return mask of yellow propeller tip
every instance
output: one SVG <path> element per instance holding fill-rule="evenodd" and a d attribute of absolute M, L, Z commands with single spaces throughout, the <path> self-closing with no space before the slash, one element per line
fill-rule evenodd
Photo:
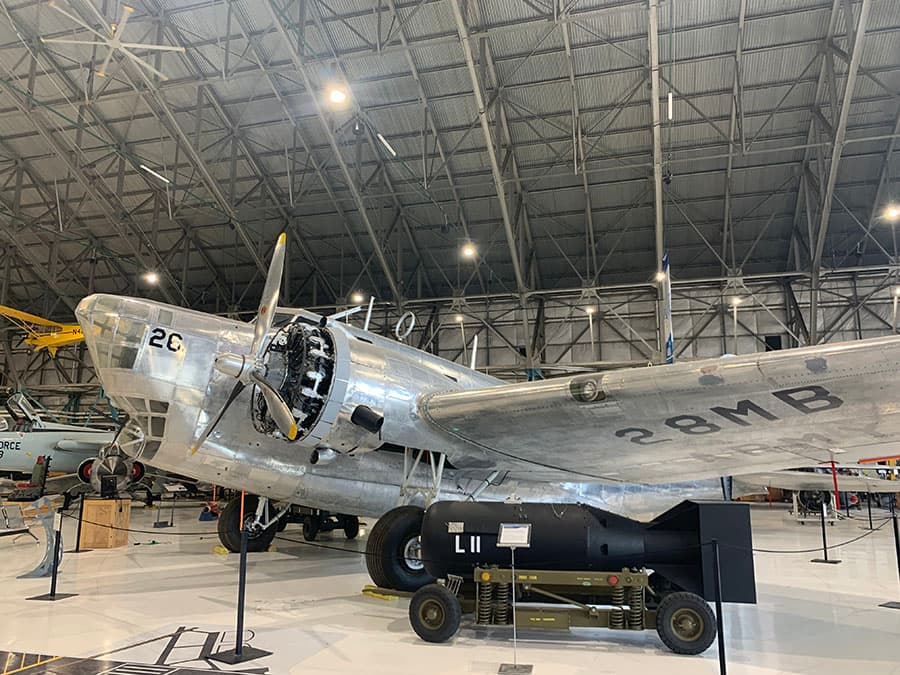
<path fill-rule="evenodd" d="M 296 424 L 296 423 L 292 424 L 292 425 L 288 435 L 288 439 L 292 441 L 296 439 L 298 432 L 298 428 Z"/>
<path fill-rule="evenodd" d="M 286 233 L 282 232 L 279 237 L 278 240 L 278 244 L 281 245 L 285 245 L 286 241 Z"/>
<path fill-rule="evenodd" d="M 193 446 L 191 449 L 191 455 L 195 455 L 199 448 L 199 447 L 200 446 Z"/>

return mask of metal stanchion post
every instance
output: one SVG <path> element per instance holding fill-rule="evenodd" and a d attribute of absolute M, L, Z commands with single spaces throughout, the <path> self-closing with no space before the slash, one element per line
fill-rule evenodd
<path fill-rule="evenodd" d="M 727 671 L 725 647 L 724 626 L 722 603 L 721 575 L 720 570 L 719 546 L 717 539 L 712 539 L 713 557 L 713 569 L 715 580 L 715 601 L 718 644 L 718 655 L 720 671 L 720 675 L 726 675 Z"/>
<path fill-rule="evenodd" d="M 867 493 L 867 506 L 869 525 L 870 530 L 874 529 L 873 527 L 871 503 L 872 497 L 871 493 Z"/>
<path fill-rule="evenodd" d="M 517 624 L 516 591 L 515 552 L 517 547 L 528 548 L 531 544 L 531 523 L 515 523 L 511 524 L 501 523 L 496 546 L 510 549 L 511 557 L 511 576 L 513 645 L 514 659 L 512 664 L 502 662 L 497 673 L 504 675 L 530 675 L 533 671 L 533 666 L 529 664 L 519 664 L 517 654 Z"/>
<path fill-rule="evenodd" d="M 74 553 L 89 552 L 89 549 L 81 550 L 80 547 L 80 541 L 84 516 L 85 500 L 85 496 L 83 493 L 80 498 L 78 520 L 75 537 L 76 539 L 75 548 L 67 553 Z"/>
<path fill-rule="evenodd" d="M 828 550 L 826 530 L 826 512 L 827 506 L 823 501 L 822 505 L 821 516 L 821 526 L 823 549 L 823 558 L 817 558 L 810 561 L 814 563 L 837 564 L 841 563 L 841 560 L 837 559 L 829 559 L 828 554 Z"/>
<path fill-rule="evenodd" d="M 891 518 L 892 522 L 892 527 L 895 547 L 895 551 L 898 573 L 900 575 L 900 527 L 898 527 L 898 517 L 896 513 L 893 513 Z M 879 605 L 882 607 L 896 609 L 900 609 L 900 602 L 891 601 Z"/>
<path fill-rule="evenodd" d="M 241 543 L 239 573 L 235 646 L 233 650 L 229 649 L 221 651 L 209 657 L 214 660 L 229 664 L 236 664 L 270 655 L 272 652 L 249 646 L 243 646 L 244 610 L 246 582 L 247 552 L 249 535 L 242 517 L 241 522 Z"/>

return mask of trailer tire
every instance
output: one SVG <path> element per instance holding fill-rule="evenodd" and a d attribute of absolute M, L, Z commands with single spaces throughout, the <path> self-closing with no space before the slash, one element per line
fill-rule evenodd
<path fill-rule="evenodd" d="M 708 603 L 701 596 L 687 592 L 676 592 L 665 596 L 659 604 L 657 611 L 657 633 L 664 644 L 672 651 L 679 654 L 692 655 L 700 654 L 710 647 L 716 637 L 716 618 Z"/>
<path fill-rule="evenodd" d="M 442 643 L 446 642 L 455 636 L 459 629 L 461 621 L 461 606 L 459 600 L 444 586 L 436 583 L 432 583 L 422 587 L 414 594 L 410 602 L 409 611 L 409 617 L 412 627 L 419 637 L 428 642 L 437 643 Z"/>
<path fill-rule="evenodd" d="M 413 553 L 421 550 L 419 540 L 424 510 L 415 506 L 401 506 L 388 512 L 371 528 L 366 545 L 366 562 L 368 571 L 373 582 L 379 587 L 403 591 L 414 591 L 434 581 L 421 562 L 416 562 Z"/>

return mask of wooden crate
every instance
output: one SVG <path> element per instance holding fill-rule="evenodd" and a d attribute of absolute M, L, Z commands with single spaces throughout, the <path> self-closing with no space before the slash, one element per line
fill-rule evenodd
<path fill-rule="evenodd" d="M 80 548 L 85 549 L 114 548 L 127 545 L 130 522 L 131 501 L 127 499 L 87 499 L 84 504 L 83 521 L 81 525 Z"/>

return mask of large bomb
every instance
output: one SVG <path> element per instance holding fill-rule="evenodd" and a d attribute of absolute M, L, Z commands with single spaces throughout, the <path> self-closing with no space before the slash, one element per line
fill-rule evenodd
<path fill-rule="evenodd" d="M 723 600 L 733 602 L 756 602 L 749 511 L 747 504 L 685 501 L 649 522 L 641 522 L 582 504 L 457 502 L 437 502 L 426 510 L 422 526 L 422 556 L 428 573 L 437 578 L 455 575 L 470 579 L 475 566 L 510 566 L 510 551 L 496 546 L 501 523 L 531 523 L 531 547 L 516 549 L 516 566 L 523 569 L 617 571 L 626 568 L 646 568 L 683 590 L 714 599 L 713 541 L 717 541 L 722 573 Z"/>

